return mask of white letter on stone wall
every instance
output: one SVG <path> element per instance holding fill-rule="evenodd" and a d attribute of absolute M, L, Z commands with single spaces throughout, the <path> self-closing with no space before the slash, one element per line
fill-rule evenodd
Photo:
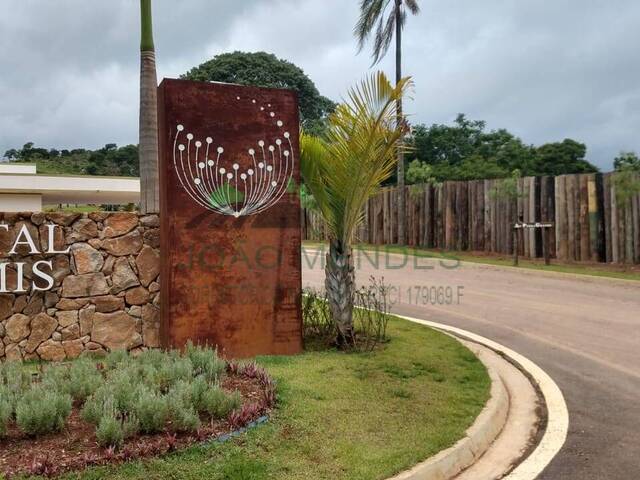
<path fill-rule="evenodd" d="M 24 275 L 24 267 L 25 263 L 23 262 L 17 262 L 15 263 L 16 267 L 17 279 L 17 284 L 16 288 L 13 292 L 26 292 L 23 285 Z"/>
<path fill-rule="evenodd" d="M 69 253 L 70 247 L 65 250 L 61 251 L 56 251 L 54 241 L 54 233 L 56 225 L 52 224 L 47 224 L 46 226 L 48 229 L 48 249 L 46 253 L 51 254 L 61 253 L 64 254 Z"/>
<path fill-rule="evenodd" d="M 6 285 L 6 273 L 7 263 L 0 263 L 0 293 L 8 293 L 8 291 Z"/>
<path fill-rule="evenodd" d="M 23 224 L 10 252 L 10 254 L 16 254 L 16 250 L 17 246 L 25 244 L 29 245 L 31 254 L 36 254 L 40 253 L 35 244 L 31 236 L 26 224 Z M 26 240 L 20 240 L 24 236 Z"/>
<path fill-rule="evenodd" d="M 47 281 L 47 286 L 43 288 L 38 287 L 35 281 L 33 283 L 33 291 L 44 291 L 49 290 L 53 287 L 54 283 L 53 277 L 39 269 L 39 265 L 47 265 L 52 271 L 52 261 L 41 260 L 34 263 L 32 269 L 33 273 L 35 276 Z"/>

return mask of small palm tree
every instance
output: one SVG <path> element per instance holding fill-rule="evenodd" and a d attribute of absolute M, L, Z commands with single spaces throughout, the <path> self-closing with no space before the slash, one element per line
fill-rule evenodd
<path fill-rule="evenodd" d="M 373 65 L 377 64 L 386 54 L 395 35 L 396 47 L 396 83 L 402 79 L 402 33 L 406 20 L 406 12 L 407 8 L 414 16 L 418 14 L 420 10 L 417 0 L 360 0 L 360 7 L 361 14 L 354 31 L 359 43 L 360 52 L 364 47 L 366 42 L 374 30 Z M 404 196 L 405 177 L 403 149 L 398 149 L 397 154 L 398 160 L 397 164 L 398 206 L 398 244 L 404 244 L 406 240 L 405 228 L 406 224 L 405 194 Z M 403 118 L 402 111 L 402 96 L 397 101 L 398 123 Z"/>
<path fill-rule="evenodd" d="M 140 209 L 142 213 L 159 213 L 159 195 L 157 109 L 157 78 L 152 23 L 151 0 L 140 0 L 141 12 L 141 59 L 140 82 L 139 143 L 139 155 L 141 190 Z"/>
<path fill-rule="evenodd" d="M 403 96 L 411 84 L 410 78 L 401 79 L 394 88 L 383 72 L 378 72 L 349 91 L 347 102 L 338 106 L 329 119 L 328 132 L 321 138 L 303 134 L 301 140 L 301 171 L 306 185 L 310 190 L 325 221 L 330 238 L 330 246 L 325 267 L 325 286 L 331 314 L 339 330 L 338 341 L 341 346 L 353 342 L 353 300 L 355 279 L 351 253 L 354 234 L 363 217 L 365 203 L 379 188 L 382 182 L 391 175 L 396 164 L 396 150 L 404 147 L 402 141 L 405 131 L 406 122 L 397 123 L 396 101 Z"/>

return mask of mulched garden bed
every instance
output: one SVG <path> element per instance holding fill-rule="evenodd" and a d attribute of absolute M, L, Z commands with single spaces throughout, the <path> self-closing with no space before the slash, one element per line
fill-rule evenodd
<path fill-rule="evenodd" d="M 39 437 L 29 437 L 14 426 L 10 427 L 5 438 L 0 439 L 0 473 L 9 478 L 18 475 L 43 475 L 49 477 L 88 467 L 118 463 L 160 455 L 198 443 L 215 439 L 238 430 L 268 414 L 275 404 L 275 385 L 262 369 L 242 368 L 232 363 L 227 367 L 228 372 L 220 385 L 227 392 L 239 391 L 242 399 L 242 407 L 230 413 L 225 420 L 203 421 L 201 427 L 194 433 L 181 433 L 172 431 L 170 422 L 163 432 L 145 435 L 139 434 L 127 440 L 121 449 L 101 448 L 96 441 L 95 426 L 81 419 L 79 407 L 75 405 L 62 431 Z"/>

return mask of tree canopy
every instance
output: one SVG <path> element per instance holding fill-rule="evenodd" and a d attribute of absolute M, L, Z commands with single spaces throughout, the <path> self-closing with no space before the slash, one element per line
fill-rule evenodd
<path fill-rule="evenodd" d="M 272 88 L 285 88 L 295 90 L 299 96 L 301 119 L 303 127 L 308 133 L 319 133 L 323 131 L 327 116 L 335 109 L 336 105 L 333 101 L 321 95 L 312 80 L 306 75 L 302 69 L 289 61 L 278 59 L 275 55 L 264 52 L 237 52 L 221 54 L 206 62 L 190 70 L 180 78 L 201 81 L 213 81 Z"/>
<path fill-rule="evenodd" d="M 631 170 L 640 173 L 640 158 L 635 152 L 629 151 L 628 152 L 622 151 L 614 160 L 614 168 L 616 171 L 627 170 Z"/>
<path fill-rule="evenodd" d="M 582 173 L 597 172 L 597 168 L 586 160 L 586 145 L 567 138 L 563 142 L 549 143 L 538 147 L 525 144 L 521 139 L 504 129 L 486 131 L 486 122 L 478 120 L 470 120 L 463 114 L 459 114 L 453 125 L 435 124 L 429 127 L 423 124 L 414 127 L 411 142 L 412 149 L 408 156 L 412 170 L 416 172 L 422 163 L 430 167 L 430 175 L 438 181 L 510 177 L 516 169 L 524 176 L 535 175 L 558 175 L 572 173 Z"/>

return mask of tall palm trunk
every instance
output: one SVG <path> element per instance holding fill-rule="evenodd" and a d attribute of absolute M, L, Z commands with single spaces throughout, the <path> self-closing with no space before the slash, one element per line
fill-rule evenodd
<path fill-rule="evenodd" d="M 404 157 L 403 148 L 399 148 L 397 154 L 397 177 L 398 199 L 398 244 L 403 246 L 406 242 L 406 232 L 405 179 Z M 396 32 L 395 36 L 396 42 L 396 85 L 401 81 L 402 77 L 402 9 L 401 11 L 402 0 L 395 0 L 396 4 L 395 10 L 396 20 Z M 402 97 L 400 96 L 397 101 L 397 115 L 398 129 L 403 119 L 403 110 Z"/>
<path fill-rule="evenodd" d="M 338 327 L 338 335 L 337 342 L 339 346 L 348 346 L 353 344 L 354 339 L 353 316 L 353 301 L 355 281 L 354 267 L 352 262 L 351 247 L 338 240 L 332 240 L 326 259 L 325 272 L 325 288 L 331 314 Z"/>
<path fill-rule="evenodd" d="M 157 100 L 157 78 L 152 26 L 151 0 L 140 0 L 141 10 L 141 56 L 140 89 L 139 136 L 139 156 L 141 192 L 140 203 L 140 212 L 145 213 L 158 213 L 160 207 L 159 198 L 158 149 Z"/>

